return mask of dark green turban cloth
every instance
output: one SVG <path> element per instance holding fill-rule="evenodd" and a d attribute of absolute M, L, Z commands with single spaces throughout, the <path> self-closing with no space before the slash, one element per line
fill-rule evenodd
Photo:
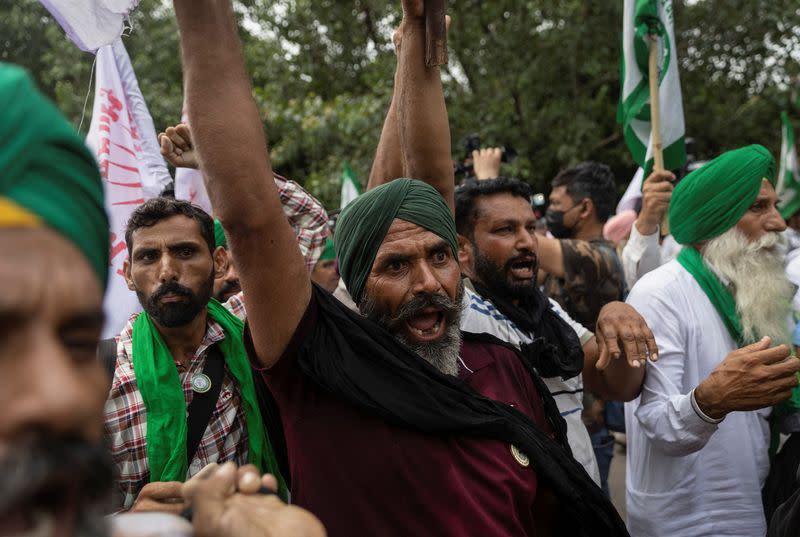
<path fill-rule="evenodd" d="M 0 63 L 0 198 L 4 198 L 36 216 L 46 225 L 64 236 L 84 254 L 105 287 L 107 282 L 109 267 L 109 222 L 104 206 L 103 188 L 97 163 L 84 142 L 53 104 L 40 93 L 26 73 L 16 66 Z"/>
<path fill-rule="evenodd" d="M 393 221 L 399 219 L 418 225 L 442 237 L 450 246 L 456 259 L 458 249 L 455 223 L 450 210 L 442 197 L 433 187 L 421 181 L 409 179 L 397 179 L 369 191 L 355 199 L 342 211 L 337 224 L 335 243 L 339 261 L 340 274 L 356 304 L 361 302 L 366 282 L 379 249 Z"/>
<path fill-rule="evenodd" d="M 223 247 L 227 249 L 227 241 L 224 230 L 220 221 L 215 219 L 214 222 L 215 247 Z"/>
<path fill-rule="evenodd" d="M 336 253 L 335 249 L 334 242 L 329 236 L 326 240 L 324 248 L 320 257 L 318 261 L 328 261 L 336 259 Z"/>
<path fill-rule="evenodd" d="M 752 145 L 727 152 L 687 175 L 674 189 L 669 210 L 669 223 L 672 234 L 679 244 L 690 245 L 718 237 L 730 229 L 740 220 L 755 201 L 761 188 L 762 180 L 766 179 L 775 187 L 775 161 L 767 149 L 760 145 Z"/>

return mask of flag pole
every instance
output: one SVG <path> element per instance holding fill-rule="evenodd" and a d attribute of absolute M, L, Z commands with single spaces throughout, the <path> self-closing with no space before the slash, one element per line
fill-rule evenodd
<path fill-rule="evenodd" d="M 651 35 L 649 46 L 649 80 L 651 115 L 651 137 L 654 161 L 654 171 L 664 171 L 664 164 L 660 124 L 659 72 L 658 63 L 658 39 L 656 35 Z M 668 219 L 669 216 L 665 215 L 661 224 L 661 235 L 665 236 L 670 233 Z"/>
<path fill-rule="evenodd" d="M 444 65 L 448 63 L 447 37 L 445 11 L 446 4 L 445 0 L 425 0 L 424 4 L 426 28 L 426 47 L 425 58 L 427 67 L 434 67 Z"/>

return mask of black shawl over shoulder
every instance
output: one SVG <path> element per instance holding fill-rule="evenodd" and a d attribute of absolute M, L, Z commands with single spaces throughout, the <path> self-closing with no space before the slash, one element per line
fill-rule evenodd
<path fill-rule="evenodd" d="M 495 294 L 480 282 L 472 281 L 475 291 L 482 297 L 491 301 L 502 313 L 523 330 L 536 336 L 532 343 L 521 345 L 521 354 L 543 377 L 548 378 L 560 376 L 564 380 L 574 377 L 581 373 L 584 365 L 584 353 L 578 337 L 573 328 L 554 311 L 547 297 L 536 287 L 534 296 L 521 299 L 517 305 Z"/>
<path fill-rule="evenodd" d="M 349 310 L 329 294 L 314 286 L 312 307 L 317 307 L 316 324 L 299 349 L 297 357 L 301 370 L 320 386 L 370 415 L 382 418 L 388 423 L 430 435 L 487 438 L 513 444 L 529 457 L 539 479 L 554 492 L 560 503 L 559 536 L 628 536 L 624 523 L 609 500 L 562 444 L 552 439 L 525 416 L 511 407 L 481 396 L 461 380 L 441 373 L 395 339 L 391 334 L 374 323 Z M 532 373 L 545 403 L 545 410 L 565 444 L 564 424 L 551 397 L 536 374 Z"/>

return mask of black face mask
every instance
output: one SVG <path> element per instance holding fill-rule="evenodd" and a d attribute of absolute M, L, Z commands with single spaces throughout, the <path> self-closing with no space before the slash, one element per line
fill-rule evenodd
<path fill-rule="evenodd" d="M 571 211 L 574 207 L 564 211 L 558 211 L 551 208 L 548 209 L 545 214 L 545 218 L 548 230 L 554 238 L 561 239 L 566 239 L 571 238 L 573 232 L 573 228 L 567 227 L 564 223 L 564 217 L 567 211 Z"/>

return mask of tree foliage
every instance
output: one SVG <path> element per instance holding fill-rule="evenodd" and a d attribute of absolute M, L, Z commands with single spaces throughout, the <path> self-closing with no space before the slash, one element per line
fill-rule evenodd
<path fill-rule="evenodd" d="M 451 0 L 450 64 L 443 71 L 456 159 L 464 156 L 460 141 L 468 134 L 480 133 L 485 144 L 513 146 L 520 155 L 503 173 L 519 176 L 541 191 L 560 169 L 588 158 L 609 163 L 623 189 L 635 168 L 614 118 L 620 91 L 619 68 L 622 2 L 587 2 L 583 0 Z M 376 0 L 250 0 L 236 3 L 247 61 L 267 132 L 275 168 L 305 185 L 331 208 L 337 207 L 342 162 L 348 160 L 361 179 L 366 180 L 392 89 L 395 61 L 391 35 L 400 18 L 399 3 Z M 758 142 L 777 152 L 780 144 L 779 111 L 786 109 L 800 117 L 800 109 L 792 107 L 800 81 L 800 6 L 796 0 L 675 0 L 676 28 L 688 135 L 696 139 L 700 158 L 710 157 L 725 149 Z M 93 57 L 76 49 L 36 0 L 0 3 L 0 60 L 24 64 L 77 127 L 89 92 L 85 132 L 91 110 L 90 75 Z M 125 41 L 144 95 L 157 126 L 173 125 L 180 117 L 182 92 L 177 30 L 168 1 L 142 0 Z"/>

